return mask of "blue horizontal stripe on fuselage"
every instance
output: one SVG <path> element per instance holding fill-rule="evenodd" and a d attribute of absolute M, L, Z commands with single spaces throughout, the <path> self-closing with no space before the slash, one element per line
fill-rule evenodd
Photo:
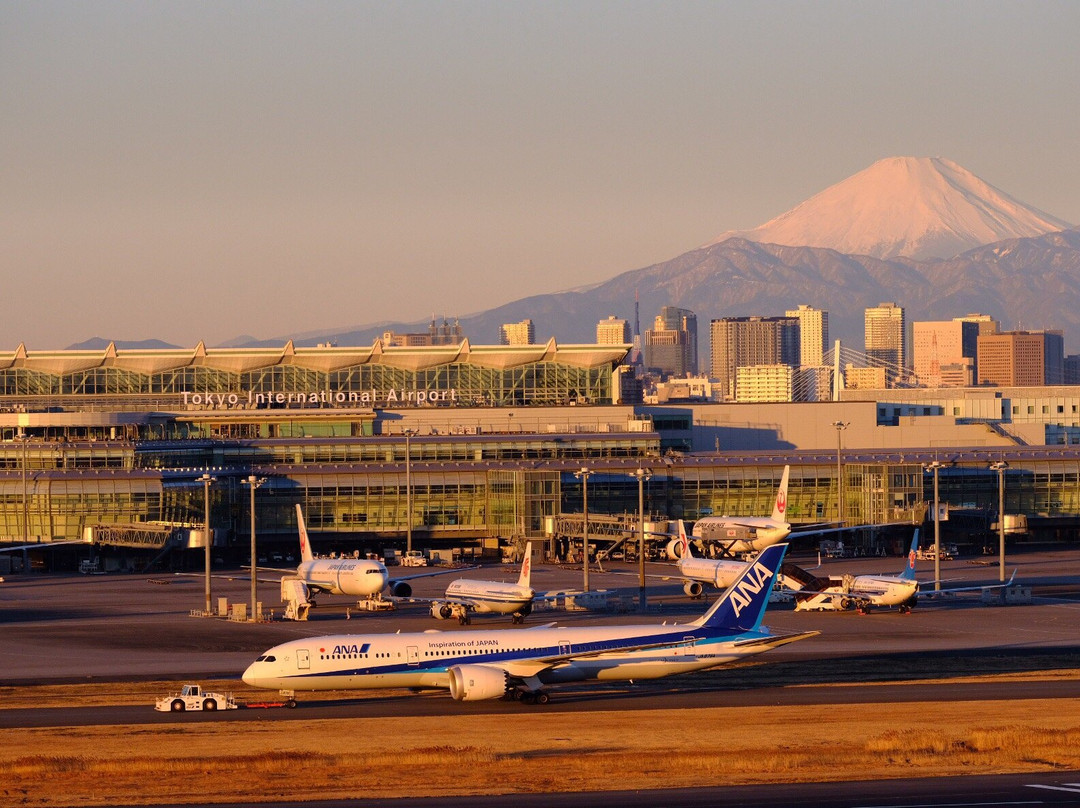
<path fill-rule="evenodd" d="M 511 662 L 552 659 L 552 665 L 572 662 L 575 657 L 605 653 L 633 653 L 635 649 L 642 654 L 660 651 L 665 647 L 711 645 L 736 639 L 749 640 L 771 635 L 760 632 L 747 633 L 698 629 L 696 633 L 687 630 L 695 627 L 683 626 L 683 631 L 662 633 L 654 635 L 641 635 L 613 640 L 577 643 L 567 642 L 571 649 L 569 654 L 562 652 L 559 645 L 523 650 L 512 650 L 447 657 L 420 659 L 415 663 L 401 662 L 379 666 L 345 667 L 324 671 L 300 671 L 282 678 L 319 678 L 341 676 L 361 676 L 385 674 L 445 672 L 448 668 L 461 664 L 495 664 Z M 642 645 L 656 646 L 641 650 Z M 399 635 L 389 635 L 397 640 Z"/>

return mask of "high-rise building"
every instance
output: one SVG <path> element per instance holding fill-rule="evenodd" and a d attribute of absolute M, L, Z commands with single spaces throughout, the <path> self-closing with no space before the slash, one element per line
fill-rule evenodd
<path fill-rule="evenodd" d="M 959 318 L 949 321 L 925 321 L 912 323 L 912 351 L 914 372 L 920 385 L 932 388 L 951 386 L 967 386 L 962 383 L 957 385 L 964 377 L 962 372 L 958 376 L 956 366 L 967 364 L 974 368 L 977 357 L 977 340 L 979 335 L 980 323 Z"/>
<path fill-rule="evenodd" d="M 828 350 L 829 335 L 828 318 L 828 312 L 816 309 L 811 306 L 800 304 L 796 310 L 789 310 L 785 312 L 786 316 L 798 319 L 800 327 L 800 366 L 807 367 L 823 365 L 825 354 Z"/>
<path fill-rule="evenodd" d="M 665 305 L 655 319 L 653 329 L 645 332 L 644 361 L 647 370 L 670 376 L 696 375 L 698 366 L 697 355 L 697 317 L 692 311 Z"/>
<path fill-rule="evenodd" d="M 1063 334 L 1059 331 L 1008 331 L 978 336 L 978 384 L 994 386 L 1037 386 L 1061 384 L 1064 377 L 1064 361 Z"/>
<path fill-rule="evenodd" d="M 790 364 L 746 366 L 737 368 L 737 381 L 736 400 L 741 403 L 789 402 L 794 399 L 794 375 L 796 371 Z"/>
<path fill-rule="evenodd" d="M 500 325 L 500 344 L 505 345 L 530 345 L 535 343 L 535 331 L 532 319 L 525 319 L 517 323 L 505 324 Z"/>
<path fill-rule="evenodd" d="M 799 319 L 792 317 L 770 317 L 753 316 L 725 318 L 711 321 L 711 376 L 719 381 L 719 397 L 723 400 L 737 400 L 738 368 L 760 366 L 779 365 L 798 366 L 800 362 L 800 338 Z"/>
<path fill-rule="evenodd" d="M 954 318 L 954 321 L 976 323 L 978 327 L 978 335 L 996 333 L 1000 331 L 999 323 L 989 315 L 977 313 L 970 313 L 960 317 Z"/>
<path fill-rule="evenodd" d="M 906 366 L 907 356 L 905 345 L 906 325 L 905 310 L 894 303 L 882 303 L 877 306 L 865 309 L 865 352 L 873 365 L 886 367 L 887 385 L 892 386 L 893 381 L 902 374 Z"/>
<path fill-rule="evenodd" d="M 632 340 L 631 327 L 627 320 L 617 318 L 612 314 L 607 319 L 599 321 L 596 328 L 596 340 L 597 344 L 609 345 L 630 344 Z"/>

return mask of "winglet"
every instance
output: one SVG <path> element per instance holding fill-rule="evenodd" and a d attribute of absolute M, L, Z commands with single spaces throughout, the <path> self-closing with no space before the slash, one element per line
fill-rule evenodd
<path fill-rule="evenodd" d="M 915 580 L 915 563 L 919 546 L 919 540 L 920 530 L 916 527 L 907 558 L 905 567 L 898 577 L 904 580 Z"/>
<path fill-rule="evenodd" d="M 785 465 L 771 517 L 774 521 L 781 522 L 787 522 L 786 515 L 786 510 L 788 485 L 790 466 Z"/>
<path fill-rule="evenodd" d="M 760 626 L 775 580 L 789 545 L 783 543 L 767 547 L 745 570 L 702 617 L 695 621 L 691 625 L 714 629 L 725 629 L 735 633 L 753 631 Z"/>
<path fill-rule="evenodd" d="M 517 584 L 519 587 L 530 588 L 532 552 L 532 545 L 531 541 L 526 544 L 521 570 Z"/>
<path fill-rule="evenodd" d="M 313 556 L 303 515 L 301 505 L 297 504 L 296 507 L 301 559 L 302 562 L 308 562 L 313 560 Z"/>

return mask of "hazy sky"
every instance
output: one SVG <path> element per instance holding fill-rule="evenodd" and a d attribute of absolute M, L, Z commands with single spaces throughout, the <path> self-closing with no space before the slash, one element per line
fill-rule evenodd
<path fill-rule="evenodd" d="M 581 286 L 676 256 L 730 229 L 753 227 L 885 156 L 947 156 L 1020 200 L 1073 223 L 1080 223 L 1080 48 L 1080 2 L 1029 2 L 490 2 L 64 2 L 0 0 L 0 252 L 5 287 L 0 350 L 60 348 L 93 336 L 215 345 L 244 333 L 264 338 L 375 322 L 468 314 L 525 296 Z"/>

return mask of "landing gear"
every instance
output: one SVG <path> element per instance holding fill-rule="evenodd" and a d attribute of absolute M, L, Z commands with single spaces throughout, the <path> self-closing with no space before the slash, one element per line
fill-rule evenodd
<path fill-rule="evenodd" d="M 514 689 L 508 693 L 508 697 L 512 700 L 528 704 L 548 704 L 551 698 L 549 693 L 543 690 L 530 690 Z"/>
<path fill-rule="evenodd" d="M 512 613 L 512 624 L 524 624 L 525 615 L 519 612 Z"/>

